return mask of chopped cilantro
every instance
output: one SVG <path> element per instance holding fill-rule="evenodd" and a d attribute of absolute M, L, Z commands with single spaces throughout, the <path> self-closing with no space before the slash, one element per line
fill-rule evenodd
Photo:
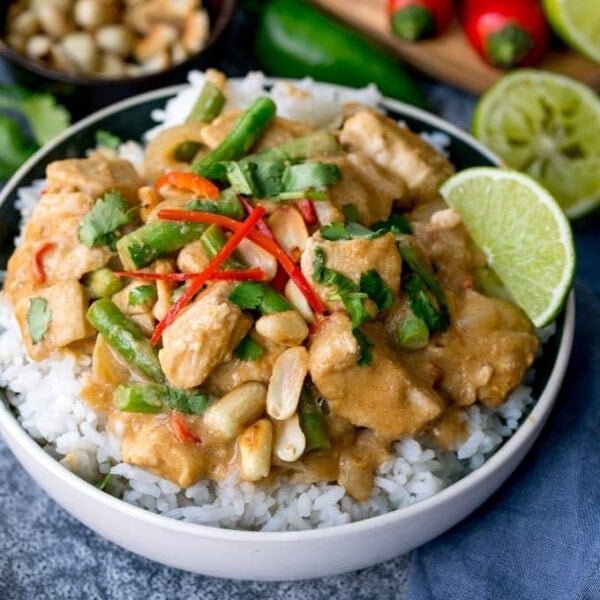
<path fill-rule="evenodd" d="M 352 332 L 356 339 L 358 343 L 359 352 L 358 353 L 357 364 L 360 366 L 369 366 L 372 362 L 372 355 L 371 348 L 373 344 L 366 335 L 361 332 L 361 331 L 357 329 Z"/>
<path fill-rule="evenodd" d="M 52 318 L 52 313 L 45 298 L 37 297 L 29 299 L 29 306 L 26 317 L 28 329 L 31 340 L 34 345 L 40 342 L 44 337 L 50 325 Z"/>
<path fill-rule="evenodd" d="M 238 305 L 241 309 L 256 310 L 262 314 L 269 314 L 293 309 L 286 299 L 269 285 L 262 282 L 244 281 L 236 285 L 229 295 L 229 300 Z"/>
<path fill-rule="evenodd" d="M 191 392 L 168 387 L 166 386 L 162 399 L 165 404 L 174 410 L 189 414 L 203 414 L 208 407 L 210 400 L 206 394 L 198 391 Z"/>
<path fill-rule="evenodd" d="M 379 274 L 375 269 L 370 269 L 369 271 L 361 274 L 360 283 L 360 290 L 368 295 L 370 299 L 374 301 L 377 305 L 380 313 L 384 312 L 391 307 L 393 296 L 391 290 Z"/>
<path fill-rule="evenodd" d="M 308 162 L 289 166 L 284 170 L 282 181 L 284 190 L 288 192 L 316 188 L 328 187 L 334 184 L 340 179 L 341 175 L 339 169 L 335 164 L 319 162 Z"/>
<path fill-rule="evenodd" d="M 411 234 L 412 232 L 410 224 L 406 218 L 396 213 L 392 213 L 387 220 L 377 222 L 372 225 L 373 229 L 387 231 L 391 232 L 395 234 Z"/>
<path fill-rule="evenodd" d="M 342 210 L 344 217 L 347 222 L 358 222 L 360 219 L 358 208 L 353 203 L 349 203 L 342 206 Z"/>
<path fill-rule="evenodd" d="M 250 335 L 246 335 L 234 350 L 234 354 L 240 359 L 246 361 L 254 361 L 259 359 L 263 355 L 264 351 L 262 347 L 252 339 Z"/>
<path fill-rule="evenodd" d="M 97 145 L 102 146 L 111 150 L 117 150 L 123 141 L 117 136 L 106 130 L 100 129 L 95 132 L 95 138 Z"/>
<path fill-rule="evenodd" d="M 112 246 L 118 237 L 116 233 L 119 227 L 131 223 L 134 219 L 134 213 L 130 211 L 121 193 L 114 189 L 109 191 L 96 201 L 93 207 L 83 219 L 79 228 L 79 240 L 89 248 L 106 245 Z"/>
<path fill-rule="evenodd" d="M 370 240 L 381 236 L 386 232 L 382 230 L 373 231 L 359 224 L 360 223 L 351 222 L 344 224 L 335 221 L 320 228 L 320 233 L 323 238 L 329 241 L 344 241 L 361 238 Z"/>
<path fill-rule="evenodd" d="M 128 304 L 131 306 L 137 306 L 149 303 L 156 298 L 157 294 L 156 287 L 153 285 L 141 285 L 137 286 L 130 290 L 128 297 Z"/>

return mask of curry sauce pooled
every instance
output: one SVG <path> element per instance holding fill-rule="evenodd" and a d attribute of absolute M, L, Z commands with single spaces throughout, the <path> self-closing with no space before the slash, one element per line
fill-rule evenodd
<path fill-rule="evenodd" d="M 496 408 L 521 382 L 536 353 L 538 341 L 524 312 L 506 300 L 483 295 L 478 278 L 487 261 L 470 239 L 458 215 L 445 205 L 437 189 L 454 167 L 420 137 L 369 107 L 348 104 L 329 130 L 277 117 L 275 104 L 267 97 L 258 98 L 245 112 L 222 112 L 227 81 L 212 73 L 187 123 L 163 130 L 145 148 L 145 164 L 136 167 L 103 148 L 84 158 L 59 161 L 48 165 L 46 188 L 8 265 L 5 292 L 14 308 L 29 355 L 39 361 L 55 352 L 76 351 L 90 356 L 92 365 L 83 383 L 82 398 L 108 416 L 109 428 L 121 441 L 122 461 L 148 469 L 186 488 L 203 477 L 218 480 L 232 475 L 264 484 L 284 476 L 295 482 L 337 481 L 358 501 L 369 497 L 376 468 L 390 456 L 392 441 L 407 436 L 425 436 L 444 448 L 456 448 L 468 435 L 464 409 L 477 402 Z"/>

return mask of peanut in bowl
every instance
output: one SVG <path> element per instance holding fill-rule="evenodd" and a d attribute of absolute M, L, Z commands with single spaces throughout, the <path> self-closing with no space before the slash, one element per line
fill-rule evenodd
<path fill-rule="evenodd" d="M 132 8 L 125 23 L 116 7 L 119 3 L 90 0 L 55 0 L 51 2 L 6 2 L 0 9 L 0 56 L 15 81 L 31 89 L 44 90 L 54 94 L 67 106 L 75 117 L 81 117 L 121 99 L 152 89 L 183 81 L 190 68 L 208 66 L 211 62 L 211 55 L 231 20 L 236 4 L 235 0 L 209 0 L 201 4 L 193 0 L 175 3 L 157 1 L 142 3 L 148 9 L 133 11 L 133 2 L 125 3 Z M 163 20 L 163 16 L 177 9 L 178 13 L 170 20 Z M 188 39 L 185 45 L 181 39 L 185 33 Z"/>
<path fill-rule="evenodd" d="M 135 478 L 135 488 L 117 498 L 97 489 L 69 471 L 77 465 L 58 462 L 46 454 L 32 438 L 46 432 L 30 430 L 32 423 L 18 422 L 7 407 L 0 414 L 2 430 L 16 454 L 57 500 L 90 526 L 125 547 L 165 563 L 198 572 L 229 577 L 256 579 L 290 579 L 333 574 L 375 563 L 417 546 L 456 523 L 482 502 L 501 484 L 532 444 L 550 410 L 565 367 L 572 337 L 572 304 L 557 322 L 558 332 L 544 346 L 544 354 L 536 359 L 534 376 L 527 383 L 534 402 L 533 408 L 523 407 L 521 425 L 515 430 L 509 427 L 506 442 L 479 467 L 452 482 L 427 499 L 425 489 L 438 459 L 416 441 L 403 440 L 398 447 L 398 478 L 384 469 L 376 475 L 379 497 L 397 498 L 399 508 L 371 502 L 355 503 L 344 496 L 340 485 L 326 484 L 317 495 L 308 485 L 292 498 L 283 487 L 276 493 L 281 510 L 272 516 L 291 531 L 270 531 L 260 512 L 274 507 L 248 479 L 236 487 L 222 486 L 218 504 L 207 487 L 189 486 L 187 495 L 149 474 Z M 1 208 L 4 222 L 15 222 L 16 189 L 44 176 L 46 163 L 66 157 L 65 149 L 77 144 L 80 156 L 95 145 L 95 129 L 108 129 L 123 138 L 139 139 L 153 124 L 149 114 L 182 89 L 171 89 L 136 98 L 104 111 L 80 123 L 32 159 L 8 185 Z M 467 136 L 433 116 L 391 101 L 375 99 L 376 104 L 396 119 L 401 119 L 414 131 L 447 135 L 449 157 L 458 169 L 475 164 L 494 164 L 495 158 Z M 278 336 L 281 332 L 280 323 L 262 321 L 262 335 Z M 398 491 L 402 488 L 421 500 L 415 504 L 403 504 Z M 320 87 L 322 108 L 339 88 Z M 125 466 L 115 466 L 115 479 L 131 476 Z M 286 417 L 270 408 L 258 422 L 275 417 Z M 169 506 L 169 494 L 181 494 L 179 507 Z M 150 497 L 157 489 L 165 494 L 153 508 Z M 323 388 L 335 410 L 336 391 Z M 324 245 L 327 257 L 334 257 L 334 241 Z M 59 451 L 74 440 L 57 437 Z M 279 110 L 285 108 L 276 88 L 272 89 Z M 74 391 L 65 385 L 59 392 L 63 400 Z M 245 517 L 237 512 L 239 503 L 249 503 Z M 326 374 L 314 369 L 313 377 L 318 384 Z M 320 524 L 306 516 L 306 512 L 324 517 Z M 373 326 L 364 331 L 378 344 Z M 357 382 L 367 374 L 354 367 Z M 345 510 L 352 522 L 337 520 Z M 83 419 L 88 425 L 95 426 L 92 415 Z M 327 261 L 326 268 L 345 268 Z M 515 413 L 506 413 L 506 423 L 515 417 Z M 211 420 L 223 422 L 213 410 Z M 410 462 L 410 474 L 401 473 Z M 19 401 L 9 392 L 18 409 Z M 254 522 L 244 521 L 253 513 Z M 228 559 L 235 553 L 235 565 Z M 399 483 L 404 474 L 409 481 Z M 192 522 L 181 521 L 190 515 Z M 270 90 L 274 83 L 264 82 Z M 245 463 L 250 472 L 253 463 Z"/>

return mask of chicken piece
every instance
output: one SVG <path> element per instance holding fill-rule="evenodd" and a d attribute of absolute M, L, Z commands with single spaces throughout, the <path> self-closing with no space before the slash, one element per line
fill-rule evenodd
<path fill-rule="evenodd" d="M 159 359 L 163 370 L 170 384 L 176 387 L 189 388 L 201 385 L 215 367 L 221 363 L 231 359 L 232 352 L 251 327 L 252 319 L 245 315 L 238 306 L 229 301 L 227 297 L 232 288 L 231 284 L 219 282 L 211 285 L 181 312 L 175 321 L 163 333 L 163 347 L 159 352 Z"/>
<path fill-rule="evenodd" d="M 350 320 L 346 314 L 339 312 L 326 319 L 321 329 L 311 340 L 309 351 L 309 372 L 316 387 L 327 401 L 332 412 L 345 418 L 355 425 L 372 429 L 388 439 L 395 439 L 418 432 L 441 414 L 445 407 L 443 400 L 432 390 L 419 383 L 402 365 L 397 354 L 386 344 L 378 324 L 363 325 L 364 332 L 372 343 L 372 363 L 363 367 L 357 364 L 358 348 L 356 339 L 351 331 Z"/>
<path fill-rule="evenodd" d="M 448 330 L 435 336 L 423 350 L 406 352 L 402 351 L 403 359 L 413 372 L 431 375 L 430 383 L 453 403 L 458 406 L 467 406 L 479 401 L 492 408 L 504 402 L 508 394 L 520 384 L 527 369 L 533 361 L 538 345 L 538 340 L 534 334 L 532 326 L 524 314 L 509 302 L 484 296 L 473 290 L 467 290 L 459 296 L 448 294 L 451 317 L 451 324 Z M 389 335 L 393 335 L 395 317 L 395 305 L 387 316 L 386 325 Z"/>
<path fill-rule="evenodd" d="M 197 273 L 203 271 L 209 264 L 211 259 L 207 254 L 203 244 L 199 239 L 186 245 L 180 250 L 177 256 L 177 266 L 180 272 Z"/>
<path fill-rule="evenodd" d="M 122 434 L 121 455 L 123 461 L 149 470 L 183 487 L 188 487 L 203 477 L 222 478 L 228 474 L 233 453 L 233 443 L 217 443 L 202 429 L 202 425 L 193 417 L 185 417 L 186 425 L 202 442 L 181 441 L 176 437 L 165 415 L 150 415 L 127 413 L 115 411 L 109 415 L 109 426 L 111 430 Z"/>
<path fill-rule="evenodd" d="M 328 190 L 328 199 L 336 207 L 352 204 L 357 208 L 361 223 L 368 226 L 378 221 L 387 219 L 390 215 L 394 202 L 403 197 L 406 187 L 404 179 L 397 174 L 375 163 L 369 156 L 362 152 L 356 151 L 341 156 L 323 157 L 323 162 L 333 163 L 337 165 L 340 170 L 341 176 L 340 180 Z"/>
<path fill-rule="evenodd" d="M 21 297 L 15 305 L 15 313 L 28 354 L 34 360 L 38 361 L 47 357 L 54 351 L 93 334 L 94 330 L 88 322 L 86 316 L 88 301 L 85 289 L 77 280 L 68 280 L 59 282 L 53 285 L 37 289 L 32 296 Z M 49 325 L 42 339 L 36 345 L 32 342 L 27 321 L 27 315 L 32 297 L 45 299 L 51 316 Z"/>
<path fill-rule="evenodd" d="M 305 136 L 314 131 L 314 128 L 305 123 L 279 117 L 275 117 L 266 131 L 252 148 L 251 151 L 255 152 L 265 148 L 276 146 L 284 143 L 294 138 Z M 205 127 L 201 133 L 202 141 L 210 148 L 216 147 L 230 132 L 234 124 L 242 113 L 239 111 L 229 111 L 216 118 L 213 122 Z"/>
<path fill-rule="evenodd" d="M 391 119 L 373 110 L 362 110 L 354 114 L 346 120 L 340 134 L 340 141 L 345 148 L 352 151 L 358 150 L 369 156 L 375 163 L 401 176 L 407 184 L 406 201 L 421 202 L 436 198 L 440 184 L 455 171 L 453 165 L 419 136 L 404 127 L 400 126 Z M 407 208 L 409 203 L 402 201 L 402 207 Z"/>
<path fill-rule="evenodd" d="M 261 357 L 255 360 L 242 360 L 236 357 L 229 361 L 223 363 L 214 369 L 206 381 L 204 386 L 208 392 L 217 396 L 222 396 L 245 382 L 254 381 L 268 383 L 276 360 L 286 347 L 274 343 L 254 332 L 251 338 L 262 347 L 263 353 Z"/>
<path fill-rule="evenodd" d="M 300 263 L 302 271 L 319 296 L 326 304 L 331 311 L 342 307 L 341 302 L 327 300 L 332 290 L 328 287 L 314 282 L 312 278 L 314 270 L 315 250 L 321 247 L 325 256 L 325 266 L 340 272 L 355 283 L 359 283 L 361 274 L 371 269 L 376 269 L 395 297 L 399 292 L 401 269 L 401 259 L 394 236 L 390 232 L 371 240 L 361 238 L 350 240 L 332 241 L 324 240 L 318 232 L 307 241 Z"/>
<path fill-rule="evenodd" d="M 138 203 L 137 190 L 143 183 L 131 163 L 122 159 L 109 159 L 97 153 L 88 159 L 68 159 L 50 163 L 47 168 L 47 191 L 51 193 L 72 191 L 81 192 L 89 195 L 94 201 L 112 189 L 118 190 L 132 205 Z"/>
<path fill-rule="evenodd" d="M 93 201 L 89 196 L 79 193 L 65 193 L 61 194 L 43 194 L 25 229 L 23 243 L 17 247 L 8 263 L 5 291 L 12 302 L 16 303 L 19 297 L 36 287 L 35 275 L 33 269 L 34 257 L 46 243 L 52 244 L 38 257 L 45 276 L 45 283 L 50 284 L 69 279 L 78 279 L 85 273 L 105 266 L 112 254 L 107 247 L 87 248 L 78 240 L 78 226 L 82 219 L 92 207 Z"/>
<path fill-rule="evenodd" d="M 153 302 L 136 304 L 130 302 L 130 293 L 136 288 L 142 286 L 155 286 L 154 282 L 150 282 L 141 280 L 134 280 L 125 286 L 123 289 L 112 296 L 112 300 L 121 311 L 130 318 L 133 323 L 147 336 L 151 336 L 155 326 L 155 321 L 152 310 Z"/>

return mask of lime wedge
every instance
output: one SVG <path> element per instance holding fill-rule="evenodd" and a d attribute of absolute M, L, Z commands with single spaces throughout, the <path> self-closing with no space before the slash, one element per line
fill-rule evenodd
<path fill-rule="evenodd" d="M 600 63 L 600 3 L 596 0 L 543 0 L 543 7 L 549 22 L 558 35 L 568 44 L 592 60 Z"/>
<path fill-rule="evenodd" d="M 574 218 L 590 212 L 600 204 L 600 98 L 590 89 L 573 79 L 544 71 L 525 69 L 515 71 L 503 77 L 482 96 L 476 108 L 472 126 L 474 135 L 501 157 L 508 166 L 528 174 L 548 189 L 569 217 Z"/>
<path fill-rule="evenodd" d="M 570 225 L 564 213 L 547 191 L 528 176 L 512 170 L 489 167 L 475 167 L 458 172 L 443 184 L 441 191 L 447 203 L 459 213 L 473 240 L 486 254 L 489 266 L 494 270 L 514 300 L 537 327 L 542 327 L 553 320 L 562 307 L 572 284 L 575 266 L 575 253 Z"/>

